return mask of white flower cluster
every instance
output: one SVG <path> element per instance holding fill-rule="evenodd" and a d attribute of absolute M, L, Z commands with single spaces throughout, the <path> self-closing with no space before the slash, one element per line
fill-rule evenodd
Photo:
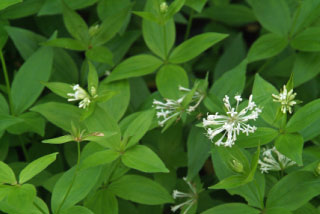
<path fill-rule="evenodd" d="M 250 95 L 248 103 L 246 107 L 239 111 L 239 104 L 242 100 L 241 96 L 238 95 L 234 97 L 237 103 L 235 108 L 231 107 L 230 101 L 228 96 L 226 95 L 223 100 L 226 108 L 226 115 L 220 115 L 217 113 L 213 115 L 209 115 L 203 119 L 203 125 L 207 130 L 207 135 L 210 140 L 213 140 L 216 135 L 220 134 L 224 134 L 214 143 L 218 146 L 222 145 L 226 147 L 231 147 L 235 142 L 240 132 L 247 134 L 255 132 L 257 128 L 246 123 L 250 120 L 256 120 L 260 112 L 261 114 L 261 109 L 256 106 L 255 102 L 252 101 L 252 95 Z M 222 140 L 226 137 L 225 141 Z"/>
<path fill-rule="evenodd" d="M 185 95 L 180 98 L 176 100 L 170 99 L 165 98 L 165 102 L 157 101 L 159 100 L 154 99 L 153 104 L 153 106 L 157 111 L 158 124 L 163 127 L 165 123 L 172 118 L 181 114 L 184 110 L 181 104 L 185 98 L 187 96 Z M 195 92 L 195 93 L 192 99 L 191 103 L 195 103 L 193 106 L 189 105 L 187 109 L 186 110 L 187 113 L 190 113 L 194 111 L 200 104 L 204 97 L 204 96 L 199 93 L 200 92 Z M 190 89 L 179 86 L 179 90 L 183 92 L 188 92 L 192 91 Z"/>
<path fill-rule="evenodd" d="M 291 166 L 296 164 L 297 163 L 293 161 L 279 152 L 274 146 L 273 148 L 269 149 L 265 149 L 264 147 L 264 150 L 262 154 L 262 160 L 259 160 L 260 169 L 262 173 L 268 173 L 268 171 L 281 171 Z"/>
<path fill-rule="evenodd" d="M 291 115 L 292 111 L 292 107 L 297 103 L 294 99 L 296 95 L 296 93 L 293 93 L 293 89 L 291 89 L 288 93 L 286 86 L 284 85 L 282 90 L 279 95 L 272 94 L 273 100 L 275 102 L 279 102 L 281 105 L 281 110 L 284 114 L 288 111 Z"/>
<path fill-rule="evenodd" d="M 74 92 L 75 93 L 68 93 L 67 96 L 72 97 L 68 99 L 69 102 L 74 101 L 82 100 L 79 103 L 79 108 L 83 108 L 83 109 L 87 108 L 90 104 L 91 103 L 90 96 L 83 88 L 78 85 L 80 84 L 77 84 L 72 87 Z"/>
<path fill-rule="evenodd" d="M 190 209 L 197 201 L 197 191 L 195 187 L 195 186 L 192 185 L 190 181 L 186 180 L 188 179 L 184 177 L 183 179 L 188 185 L 191 191 L 191 193 L 187 193 L 181 192 L 177 190 L 174 190 L 173 193 L 173 197 L 174 199 L 181 198 L 189 198 L 184 202 L 175 206 L 173 206 L 171 207 L 171 211 L 174 212 L 183 207 L 186 206 L 186 207 L 183 213 L 181 214 L 186 214 Z"/>

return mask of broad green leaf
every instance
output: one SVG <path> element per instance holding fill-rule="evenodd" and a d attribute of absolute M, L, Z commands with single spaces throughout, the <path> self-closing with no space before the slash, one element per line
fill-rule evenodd
<path fill-rule="evenodd" d="M 277 94 L 279 93 L 275 87 L 271 84 L 262 78 L 257 74 L 255 77 L 252 93 L 254 102 L 259 106 L 264 107 L 260 116 L 269 124 L 277 127 L 278 125 L 275 120 L 276 120 L 276 116 L 279 108 L 279 103 L 277 103 L 273 102 L 272 94 Z"/>
<path fill-rule="evenodd" d="M 189 135 L 188 136 L 187 146 L 188 156 L 188 174 L 187 176 L 189 180 L 192 180 L 198 173 L 203 166 L 205 162 L 208 158 L 210 154 L 209 152 L 211 147 L 211 143 L 209 139 L 203 134 L 203 130 L 204 129 L 193 126 L 190 131 Z"/>
<path fill-rule="evenodd" d="M 1 11 L 0 11 L 2 20 L 3 19 L 17 19 L 29 16 L 37 13 L 41 7 L 43 3 L 43 0 L 25 0 L 23 1 L 22 1 L 18 4 L 13 5 Z"/>
<path fill-rule="evenodd" d="M 79 214 L 94 214 L 91 210 L 85 207 L 79 206 L 74 206 L 72 207 L 71 207 L 67 209 L 62 210 L 60 213 L 63 214 L 76 214 L 74 213 Z"/>
<path fill-rule="evenodd" d="M 163 66 L 162 66 L 160 70 L 157 72 L 156 79 L 157 88 L 160 93 L 164 98 L 175 99 L 179 99 L 182 95 L 178 88 L 181 86 L 187 88 L 188 88 L 189 85 L 189 81 L 188 76 L 186 72 L 182 67 L 177 65 L 168 64 Z"/>
<path fill-rule="evenodd" d="M 315 176 L 312 172 L 302 171 L 297 171 L 291 173 L 283 178 L 277 183 L 272 188 L 269 193 L 266 204 L 266 208 L 281 208 L 286 210 L 291 211 L 295 210 L 300 207 L 319 194 L 320 190 L 320 182 L 319 178 Z"/>
<path fill-rule="evenodd" d="M 76 40 L 69 38 L 59 38 L 55 39 L 49 40 L 43 43 L 43 45 L 55 47 L 59 47 L 72 50 L 79 51 L 83 51 L 87 49 L 88 48 L 85 44 L 78 40 Z"/>
<path fill-rule="evenodd" d="M 161 185 L 150 179 L 142 176 L 136 175 L 126 175 L 113 182 L 109 186 L 109 190 L 119 197 L 124 199 L 143 204 L 150 205 L 156 205 L 166 203 L 172 203 L 173 201 L 171 196 Z"/>
<path fill-rule="evenodd" d="M 128 148 L 138 143 L 140 139 L 144 136 L 149 129 L 152 123 L 155 113 L 154 109 L 149 109 L 151 110 L 147 110 L 140 112 L 139 113 L 139 114 L 130 124 L 125 131 L 124 130 L 123 137 L 124 139 L 128 138 L 129 139 L 126 148 Z"/>
<path fill-rule="evenodd" d="M 61 14 L 62 12 L 62 8 L 61 1 L 59 0 L 45 0 L 45 2 L 43 3 L 41 8 L 39 12 L 38 13 L 39 16 L 48 15 Z M 70 0 L 64 0 L 65 3 L 71 8 L 75 10 L 76 9 L 80 9 L 85 8 L 94 4 L 98 1 L 96 0 L 76 0 L 78 1 Z"/>
<path fill-rule="evenodd" d="M 58 153 L 53 153 L 48 155 L 47 155 L 37 159 L 28 164 L 20 173 L 19 176 L 19 184 L 22 184 L 26 182 L 41 172 L 45 169 L 53 162 L 56 160 L 56 157 Z"/>
<path fill-rule="evenodd" d="M 66 136 L 63 136 L 55 138 L 44 140 L 43 139 L 42 143 L 53 144 L 61 144 L 69 142 L 74 141 L 74 140 L 73 136 L 69 135 L 64 135 Z"/>
<path fill-rule="evenodd" d="M 130 168 L 136 169 L 140 171 L 151 173 L 160 172 L 169 172 L 169 171 L 161 160 L 156 153 L 155 153 L 150 149 L 146 146 L 142 145 L 137 145 L 125 151 L 123 155 L 121 157 L 123 164 Z"/>
<path fill-rule="evenodd" d="M 12 170 L 7 164 L 1 161 L 0 162 L 0 183 L 4 183 L 11 184 L 13 185 L 17 183 L 14 172 Z"/>
<path fill-rule="evenodd" d="M 258 127 L 256 131 L 247 136 L 246 134 L 242 133 L 237 137 L 237 142 L 236 140 L 237 145 L 241 147 L 242 148 L 249 148 L 256 147 L 259 145 L 264 145 L 269 143 L 275 139 L 278 136 L 279 132 L 278 130 L 272 128 L 264 127 Z"/>
<path fill-rule="evenodd" d="M 245 204 L 239 203 L 228 203 L 224 204 L 214 207 L 203 212 L 200 214 L 259 214 L 260 212 L 260 211 Z"/>
<path fill-rule="evenodd" d="M 62 1 L 63 14 L 63 18 L 64 22 L 66 28 L 70 34 L 71 35 L 78 40 L 82 41 L 85 44 L 87 44 L 89 37 L 88 27 L 84 20 L 83 20 L 81 16 L 74 11 L 67 5 Z"/>
<path fill-rule="evenodd" d="M 218 98 L 221 99 L 226 95 L 232 96 L 232 97 L 236 95 L 237 94 L 241 94 L 245 86 L 246 74 L 247 61 L 246 60 L 242 61 L 239 65 L 227 72 L 222 75 L 219 79 L 215 81 L 209 91 L 211 95 L 212 94 Z"/>
<path fill-rule="evenodd" d="M 86 200 L 85 202 L 85 206 L 89 208 L 96 214 L 113 214 L 118 213 L 118 202 L 114 194 L 112 193 L 107 189 L 102 189 L 98 191 L 91 197 Z"/>
<path fill-rule="evenodd" d="M 302 157 L 303 145 L 304 141 L 302 136 L 300 134 L 296 133 L 287 133 L 279 135 L 275 141 L 275 145 L 278 151 L 289 158 L 297 163 L 297 164 L 302 165 Z"/>
<path fill-rule="evenodd" d="M 74 93 L 74 92 L 71 85 L 69 84 L 64 83 L 60 82 L 42 82 L 42 84 L 46 86 L 48 88 L 54 93 L 62 97 L 66 98 L 70 98 L 71 97 L 66 94 L 70 93 Z"/>
<path fill-rule="evenodd" d="M 17 117 L 11 116 L 7 114 L 0 113 L 0 132 L 5 130 L 11 126 L 17 124 L 21 122 L 23 122 L 23 120 Z"/>
<path fill-rule="evenodd" d="M 0 10 L 2 10 L 12 5 L 22 2 L 24 0 L 2 0 L 0 3 Z"/>
<path fill-rule="evenodd" d="M 286 37 L 280 36 L 276 34 L 269 33 L 260 37 L 254 42 L 249 51 L 247 56 L 248 60 L 250 63 L 256 61 L 269 58 L 275 56 L 285 49 L 288 43 L 288 41 Z"/>
<path fill-rule="evenodd" d="M 30 57 L 28 59 L 22 66 L 19 70 L 13 81 L 12 86 L 12 98 L 14 109 L 14 114 L 20 114 L 31 106 L 36 100 L 40 95 L 44 87 L 39 81 L 48 81 L 51 73 L 52 67 L 53 56 L 52 49 L 48 47 L 42 47 L 37 51 Z"/>
<path fill-rule="evenodd" d="M 243 185 L 244 184 L 245 184 L 246 177 L 243 175 L 235 175 L 228 177 L 222 180 L 218 183 L 214 185 L 209 187 L 211 189 L 230 189 L 238 187 Z"/>
<path fill-rule="evenodd" d="M 314 53 L 298 52 L 300 53 L 296 53 L 296 57 L 294 61 L 293 70 L 292 72 L 294 76 L 294 86 L 297 87 L 306 82 L 312 79 L 318 75 L 320 71 L 320 54 L 318 53 Z"/>
<path fill-rule="evenodd" d="M 320 99 L 316 99 L 300 108 L 291 118 L 287 124 L 286 131 L 289 132 L 297 132 L 301 131 L 310 125 L 314 123 L 319 120 L 320 114 L 320 110 L 319 112 L 320 106 Z"/>
<path fill-rule="evenodd" d="M 264 213 L 267 214 L 291 214 L 293 213 L 287 210 L 288 209 L 278 208 L 269 208 L 271 209 L 266 209 Z"/>
<path fill-rule="evenodd" d="M 180 11 L 180 10 L 183 6 L 185 2 L 185 0 L 178 0 L 174 1 L 169 5 L 168 10 L 165 15 L 165 17 L 167 20 L 173 18 L 174 15 Z"/>
<path fill-rule="evenodd" d="M 159 59 L 151 55 L 142 54 L 140 55 L 134 56 L 127 59 L 120 63 L 112 72 L 105 81 L 109 82 L 122 79 L 126 79 L 132 77 L 136 77 L 146 75 L 152 73 L 159 68 L 162 63 L 163 62 Z"/>
<path fill-rule="evenodd" d="M 0 93 L 0 114 L 9 114 L 9 107 L 7 102 L 4 96 Z"/>
<path fill-rule="evenodd" d="M 71 207 L 86 197 L 95 185 L 99 178 L 101 171 L 101 167 L 89 168 L 85 170 L 81 170 L 76 173 L 76 167 L 73 167 L 62 175 L 55 185 L 52 193 L 51 206 L 53 213 L 57 213 L 58 209 L 63 210 L 67 209 Z"/>
<path fill-rule="evenodd" d="M 68 104 L 59 103 L 55 102 L 46 102 L 48 103 L 38 105 L 32 108 L 31 111 L 34 111 L 39 113 L 45 117 L 46 119 L 52 123 L 68 132 L 72 131 L 71 130 L 71 121 L 75 122 L 79 121 L 81 115 L 81 111 L 78 107 Z"/>
<path fill-rule="evenodd" d="M 120 153 L 116 151 L 110 149 L 108 150 L 100 151 L 92 154 L 85 159 L 83 161 L 81 164 L 81 170 L 96 166 L 103 165 L 110 163 L 117 159 L 120 155 Z"/>
<path fill-rule="evenodd" d="M 286 0 L 270 0 L 266 1 L 262 0 L 255 0 L 251 2 L 251 5 L 256 16 L 259 21 L 263 27 L 272 32 L 283 36 L 287 35 L 290 29 L 291 25 L 291 17 L 289 8 Z"/>
<path fill-rule="evenodd" d="M 320 27 L 311 27 L 306 29 L 294 37 L 292 41 L 291 40 L 291 44 L 293 48 L 301 51 L 305 51 L 316 52 L 320 51 L 320 38 L 319 40 L 320 32 Z"/>
<path fill-rule="evenodd" d="M 207 1 L 208 0 L 186 0 L 185 5 L 190 7 L 195 10 L 199 13 L 201 13 L 201 12 Z"/>
<path fill-rule="evenodd" d="M 116 13 L 110 15 L 105 17 L 103 21 L 99 27 L 98 31 L 94 36 L 93 34 L 92 40 L 91 42 L 93 46 L 99 46 L 105 43 L 114 37 L 119 30 L 120 30 L 124 23 L 129 13 L 130 8 L 131 10 L 131 5 L 130 5 L 123 8 Z"/>
<path fill-rule="evenodd" d="M 20 186 L 13 186 L 11 190 L 8 194 L 6 200 L 7 205 L 13 207 L 17 209 L 16 211 L 20 211 L 15 213 L 20 213 L 31 208 L 33 204 L 33 202 L 36 197 L 36 189 L 33 185 L 29 184 L 24 184 Z"/>
<path fill-rule="evenodd" d="M 111 17 L 112 15 L 116 15 L 131 4 L 130 0 L 101 0 L 98 2 L 97 9 L 97 13 L 99 17 L 101 20 L 105 20 L 107 17 Z"/>
<path fill-rule="evenodd" d="M 226 38 L 229 35 L 217 33 L 202 33 L 204 34 L 197 35 L 186 41 L 181 44 L 173 50 L 169 57 L 169 62 L 177 64 L 180 63 L 186 62 L 196 57 L 209 48 L 215 44 Z"/>
<path fill-rule="evenodd" d="M 85 52 L 86 57 L 91 60 L 96 62 L 105 63 L 111 65 L 113 65 L 113 55 L 111 51 L 106 47 L 102 46 L 97 46 L 92 48 L 91 48 Z"/>

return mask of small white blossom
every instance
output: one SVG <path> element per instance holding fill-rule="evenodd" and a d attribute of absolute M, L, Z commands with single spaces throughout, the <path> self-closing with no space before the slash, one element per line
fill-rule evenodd
<path fill-rule="evenodd" d="M 168 10 L 168 4 L 166 2 L 162 2 L 160 5 L 160 12 L 162 13 L 166 13 Z"/>
<path fill-rule="evenodd" d="M 290 166 L 297 164 L 296 163 L 287 157 L 282 154 L 274 147 L 270 149 L 268 149 L 264 148 L 264 150 L 262 154 L 262 160 L 259 160 L 260 169 L 262 173 L 268 173 L 268 171 L 281 171 L 289 167 Z"/>
<path fill-rule="evenodd" d="M 72 87 L 74 92 L 75 93 L 68 93 L 67 96 L 72 97 L 68 99 L 69 102 L 74 101 L 82 100 L 79 103 L 79 108 L 83 108 L 83 109 L 87 108 L 90 104 L 91 102 L 90 97 L 86 91 L 81 87 L 80 88 L 79 84 L 77 84 Z"/>
<path fill-rule="evenodd" d="M 294 99 L 296 95 L 296 93 L 293 93 L 293 89 L 291 89 L 288 93 L 286 86 L 284 85 L 282 90 L 279 95 L 272 94 L 273 100 L 275 102 L 279 102 L 281 105 L 281 110 L 284 114 L 288 111 L 291 115 L 292 111 L 292 107 L 297 103 Z"/>
<path fill-rule="evenodd" d="M 256 106 L 255 102 L 252 101 L 252 95 L 250 95 L 247 107 L 246 107 L 241 110 L 238 110 L 239 104 L 242 100 L 241 96 L 238 95 L 234 97 L 237 103 L 235 108 L 231 107 L 230 101 L 228 96 L 226 95 L 223 100 L 224 101 L 224 105 L 226 109 L 226 115 L 220 115 L 217 113 L 213 115 L 209 115 L 203 119 L 203 125 L 207 130 L 207 135 L 210 140 L 213 140 L 215 136 L 219 134 L 224 134 L 214 143 L 218 146 L 232 147 L 241 131 L 247 135 L 250 133 L 254 133 L 257 128 L 246 123 L 250 120 L 256 120 L 260 112 L 261 114 L 261 109 Z M 223 141 L 225 137 L 227 140 Z"/>
<path fill-rule="evenodd" d="M 183 96 L 176 100 L 164 98 L 165 102 L 157 101 L 159 100 L 154 99 L 153 104 L 153 108 L 154 106 L 157 111 L 157 118 L 159 119 L 158 124 L 163 127 L 165 123 L 172 118 L 181 114 L 184 110 L 182 107 L 182 103 L 186 96 L 185 94 L 184 96 Z M 199 93 L 200 92 L 195 92 L 195 93 L 192 99 L 191 103 L 195 103 L 193 106 L 189 105 L 187 109 L 186 110 L 187 113 L 190 113 L 194 111 L 200 104 L 204 97 L 204 96 Z M 179 90 L 183 92 L 188 92 L 192 91 L 190 89 L 179 86 Z"/>
<path fill-rule="evenodd" d="M 192 185 L 190 181 L 189 181 L 184 177 L 183 179 L 188 185 L 191 191 L 190 193 L 186 193 L 175 190 L 173 192 L 173 197 L 174 199 L 181 198 L 189 198 L 184 202 L 182 203 L 171 207 L 171 211 L 174 212 L 178 210 L 183 207 L 186 207 L 183 213 L 181 214 L 186 214 L 190 209 L 197 201 L 197 191 L 194 185 Z"/>

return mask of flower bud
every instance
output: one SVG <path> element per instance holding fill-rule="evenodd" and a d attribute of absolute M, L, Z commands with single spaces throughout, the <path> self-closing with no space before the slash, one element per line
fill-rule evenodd
<path fill-rule="evenodd" d="M 318 163 L 316 169 L 315 167 L 315 172 L 318 177 L 320 174 L 320 163 Z"/>
<path fill-rule="evenodd" d="M 162 2 L 160 5 L 160 12 L 162 13 L 166 13 L 168 10 L 168 6 L 166 2 Z"/>
<path fill-rule="evenodd" d="M 230 163 L 231 168 L 234 172 L 238 173 L 242 173 L 244 171 L 243 166 L 243 165 L 240 161 L 233 159 Z"/>
<path fill-rule="evenodd" d="M 100 26 L 97 24 L 92 26 L 89 28 L 89 34 L 91 37 L 95 35 L 99 30 Z"/>
<path fill-rule="evenodd" d="M 90 90 L 91 95 L 94 96 L 96 95 L 96 91 L 97 92 L 95 87 L 93 85 Z"/>

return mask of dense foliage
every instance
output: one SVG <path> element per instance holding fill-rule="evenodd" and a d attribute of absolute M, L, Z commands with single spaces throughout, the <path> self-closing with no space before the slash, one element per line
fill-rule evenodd
<path fill-rule="evenodd" d="M 319 97 L 320 47 L 320 0 L 171 0 L 167 2 L 158 0 L 0 0 L 0 56 L 1 60 L 0 97 L 0 213 L 19 214 L 154 214 L 178 212 L 185 214 L 315 214 L 320 212 L 320 101 Z"/>

